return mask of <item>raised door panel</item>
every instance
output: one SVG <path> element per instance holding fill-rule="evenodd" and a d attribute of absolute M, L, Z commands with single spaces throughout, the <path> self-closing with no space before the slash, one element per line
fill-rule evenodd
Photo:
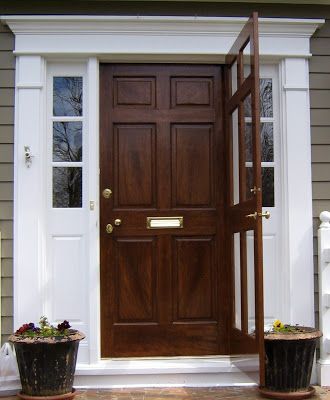
<path fill-rule="evenodd" d="M 150 322 L 155 320 L 156 314 L 156 292 L 157 276 L 155 252 L 156 248 L 156 240 L 152 238 L 148 239 L 117 239 L 115 246 L 115 271 L 115 288 L 116 294 L 115 298 L 116 308 L 116 319 L 115 323 L 129 323 Z"/>
<path fill-rule="evenodd" d="M 213 107 L 213 78 L 205 77 L 171 77 L 171 108 L 186 106 L 204 106 Z"/>
<path fill-rule="evenodd" d="M 213 126 L 209 124 L 201 124 L 195 125 L 191 124 L 172 124 L 172 207 L 186 207 L 190 208 L 199 207 L 211 207 L 213 204 L 213 186 L 212 188 L 213 177 L 212 158 Z"/>
<path fill-rule="evenodd" d="M 214 241 L 213 237 L 176 237 L 173 242 L 173 285 L 174 289 L 173 300 L 174 321 L 188 322 L 207 321 L 216 320 L 216 278 L 214 256 Z"/>
<path fill-rule="evenodd" d="M 116 187 L 115 198 L 115 208 L 140 207 L 155 207 L 156 199 L 155 177 L 156 175 L 155 157 L 156 152 L 155 127 L 153 124 L 134 125 L 125 125 L 121 124 L 115 126 L 114 145 L 114 166 Z"/>
<path fill-rule="evenodd" d="M 156 104 L 156 79 L 153 77 L 115 77 L 114 80 L 114 107 L 121 106 L 141 106 L 150 108 L 154 108 Z"/>

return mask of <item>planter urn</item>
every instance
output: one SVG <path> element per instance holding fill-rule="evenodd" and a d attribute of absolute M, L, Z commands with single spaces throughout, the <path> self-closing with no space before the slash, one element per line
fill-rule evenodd
<path fill-rule="evenodd" d="M 74 397 L 73 382 L 76 364 L 79 342 L 86 336 L 78 331 L 72 330 L 68 336 L 62 337 L 21 337 L 15 334 L 10 336 L 9 341 L 13 343 L 15 349 L 19 371 L 22 389 L 18 396 L 24 400 L 37 399 L 42 400 L 69 399 Z"/>
<path fill-rule="evenodd" d="M 289 332 L 271 332 L 265 333 L 264 339 L 265 345 L 265 386 L 258 389 L 263 397 L 275 399 L 303 399 L 312 397 L 316 390 L 310 384 L 312 370 L 316 345 L 318 339 L 322 336 L 321 332 L 316 329 L 307 327 L 298 327 L 297 331 Z"/>

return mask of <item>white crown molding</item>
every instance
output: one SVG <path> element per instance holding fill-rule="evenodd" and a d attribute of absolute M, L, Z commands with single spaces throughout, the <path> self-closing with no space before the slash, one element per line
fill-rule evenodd
<path fill-rule="evenodd" d="M 10 15 L 1 17 L 1 20 L 6 23 L 15 34 L 58 34 L 59 30 L 63 34 L 72 34 L 79 33 L 83 34 L 116 33 L 128 34 L 135 33 L 142 33 L 168 34 L 169 32 L 173 34 L 188 33 L 192 35 L 206 34 L 207 35 L 211 33 L 219 35 L 228 34 L 237 34 L 241 29 L 247 18 L 237 17 L 194 17 L 138 16 L 134 17 L 120 16 L 73 16 L 65 15 L 61 16 L 49 15 L 42 16 L 38 15 Z M 273 35 L 286 36 L 289 34 L 302 37 L 311 36 L 319 26 L 326 21 L 323 19 L 303 19 L 281 18 L 259 18 L 259 31 L 261 35 Z"/>
<path fill-rule="evenodd" d="M 247 19 L 238 17 L 157 17 L 139 16 L 135 17 L 119 16 L 56 16 L 52 15 L 40 16 L 12 15 L 3 17 L 2 21 L 6 23 L 16 36 L 15 54 L 29 54 L 54 55 L 65 54 L 79 55 L 150 54 L 203 54 L 224 54 L 228 51 Z M 306 57 L 310 56 L 309 39 L 316 29 L 324 23 L 324 19 L 295 19 L 273 18 L 259 18 L 260 52 L 264 57 L 286 55 L 284 56 Z"/>

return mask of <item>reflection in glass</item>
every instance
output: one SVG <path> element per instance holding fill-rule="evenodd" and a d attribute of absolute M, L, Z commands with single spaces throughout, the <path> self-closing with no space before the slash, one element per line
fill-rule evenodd
<path fill-rule="evenodd" d="M 243 59 L 244 69 L 243 67 L 244 79 L 245 79 L 250 75 L 251 71 L 251 67 L 250 48 L 250 44 L 249 42 L 243 50 Z"/>
<path fill-rule="evenodd" d="M 273 118 L 273 100 L 272 83 L 272 79 L 260 78 L 260 116 L 263 118 Z M 244 112 L 245 117 L 252 117 L 251 106 L 251 96 L 249 96 L 244 103 L 245 103 L 245 114 Z"/>
<path fill-rule="evenodd" d="M 242 318 L 241 303 L 241 273 L 240 268 L 241 270 L 240 259 L 240 233 L 234 233 L 234 259 L 235 291 L 235 295 L 234 293 L 235 301 L 235 326 L 236 328 L 241 330 L 242 329 L 241 322 Z"/>
<path fill-rule="evenodd" d="M 273 107 L 272 86 L 272 79 L 268 78 L 261 78 L 260 81 L 260 116 L 263 117 L 273 117 Z"/>
<path fill-rule="evenodd" d="M 237 61 L 235 61 L 231 67 L 230 69 L 231 73 L 231 95 L 233 95 L 237 90 L 237 81 L 238 77 L 237 70 Z"/>
<path fill-rule="evenodd" d="M 82 77 L 53 77 L 53 116 L 82 116 Z"/>
<path fill-rule="evenodd" d="M 266 162 L 272 162 L 274 159 L 273 152 L 274 154 L 273 131 L 273 122 L 265 122 L 260 124 L 261 148 L 261 161 Z M 252 162 L 252 123 L 246 123 L 245 133 L 246 137 L 246 162 Z"/>
<path fill-rule="evenodd" d="M 246 167 L 246 197 L 248 200 L 251 196 L 251 190 L 254 186 L 253 168 L 251 167 Z"/>
<path fill-rule="evenodd" d="M 248 333 L 252 334 L 255 330 L 255 282 L 254 259 L 254 231 L 252 230 L 246 232 L 247 259 L 247 292 L 248 314 Z"/>
<path fill-rule="evenodd" d="M 274 167 L 262 167 L 262 189 L 263 203 L 263 207 L 274 207 Z"/>
<path fill-rule="evenodd" d="M 232 115 L 232 140 L 233 162 L 233 191 L 234 189 L 233 203 L 234 205 L 239 203 L 239 147 L 239 143 L 238 120 L 238 111 L 236 108 Z"/>
<path fill-rule="evenodd" d="M 77 162 L 82 161 L 82 122 L 53 122 L 53 161 L 60 161 Z"/>
<path fill-rule="evenodd" d="M 262 207 L 275 207 L 274 198 L 274 167 L 262 167 Z M 246 190 L 247 196 L 253 186 L 253 169 L 247 166 L 246 171 Z"/>
<path fill-rule="evenodd" d="M 53 208 L 67 208 L 82 207 L 82 167 L 53 167 Z"/>
<path fill-rule="evenodd" d="M 252 156 L 253 152 L 253 145 L 252 128 L 251 123 L 247 123 L 245 120 L 244 125 L 245 147 L 245 163 L 249 162 L 248 168 L 245 168 L 246 175 L 245 180 L 246 178 L 246 186 L 249 188 L 246 192 L 246 199 L 249 199 L 255 195 L 251 190 L 254 186 L 253 180 L 253 160 Z M 250 112 L 251 102 L 251 93 L 244 99 L 244 109 Z M 247 176 L 250 172 L 251 176 Z M 251 177 L 252 177 L 252 181 L 251 182 Z"/>

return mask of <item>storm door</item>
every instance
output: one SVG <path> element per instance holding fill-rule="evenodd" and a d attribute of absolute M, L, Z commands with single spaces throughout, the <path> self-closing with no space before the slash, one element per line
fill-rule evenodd
<path fill-rule="evenodd" d="M 229 182 L 226 213 L 228 246 L 231 250 L 230 272 L 232 277 L 230 298 L 231 298 L 232 317 L 229 321 L 230 354 L 259 353 L 260 369 L 260 384 L 263 385 L 264 375 L 264 356 L 263 333 L 264 326 L 263 295 L 262 242 L 262 217 L 270 218 L 268 212 L 262 213 L 261 169 L 260 126 L 258 32 L 257 15 L 255 12 L 245 26 L 235 42 L 226 58 L 226 92 L 227 150 L 229 170 Z"/>

